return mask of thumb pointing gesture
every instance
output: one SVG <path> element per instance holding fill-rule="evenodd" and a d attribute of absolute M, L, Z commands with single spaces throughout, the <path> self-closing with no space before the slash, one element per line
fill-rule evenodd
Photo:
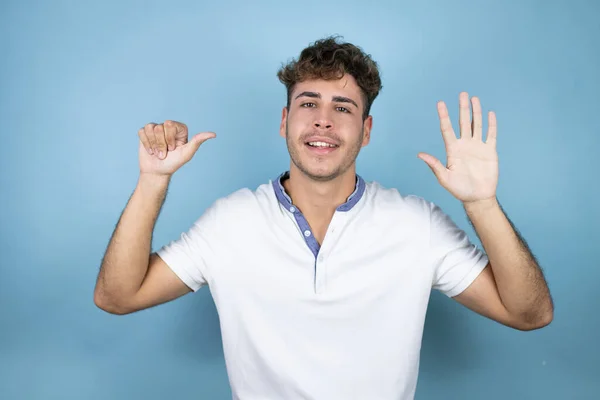
<path fill-rule="evenodd" d="M 180 122 L 168 120 L 163 124 L 150 123 L 138 131 L 138 135 L 140 139 L 139 152 L 140 172 L 161 175 L 171 175 L 177 171 L 183 165 L 191 160 L 199 148 L 202 143 L 217 136 L 214 132 L 201 132 L 192 137 L 188 141 L 188 130 L 186 125 Z"/>
<path fill-rule="evenodd" d="M 216 134 L 212 132 L 203 132 L 196 135 L 187 143 L 183 146 L 182 151 L 182 156 L 187 163 L 192 158 L 199 148 L 201 144 L 210 139 L 216 137 Z"/>

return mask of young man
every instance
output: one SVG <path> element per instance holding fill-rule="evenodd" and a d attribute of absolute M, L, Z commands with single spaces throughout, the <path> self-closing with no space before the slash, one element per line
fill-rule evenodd
<path fill-rule="evenodd" d="M 298 60 L 283 67 L 278 76 L 288 89 L 287 106 L 283 108 L 280 133 L 285 138 L 291 159 L 290 170 L 254 190 L 242 189 L 214 202 L 182 237 L 151 254 L 151 236 L 172 174 L 192 157 L 203 142 L 216 136 L 210 132 L 200 133 L 188 141 L 188 128 L 181 122 L 150 123 L 139 131 L 140 176 L 138 184 L 118 223 L 103 260 L 95 291 L 95 304 L 110 313 L 126 314 L 167 302 L 208 284 L 220 317 L 225 358 L 234 399 L 411 399 L 415 392 L 423 327 L 432 287 L 482 315 L 519 330 L 533 330 L 549 324 L 553 317 L 553 305 L 543 274 L 529 250 L 503 212 L 496 198 L 498 172 L 495 114 L 489 112 L 489 129 L 483 141 L 481 107 L 478 98 L 472 97 L 473 119 L 467 93 L 460 93 L 459 137 L 455 136 L 444 102 L 437 103 L 441 129 L 447 152 L 447 167 L 429 154 L 418 155 L 432 170 L 441 185 L 461 202 L 486 251 L 482 253 L 439 207 L 417 196 L 407 196 L 373 182 L 366 182 L 355 172 L 355 160 L 361 148 L 369 143 L 372 123 L 369 111 L 382 86 L 376 63 L 356 46 L 328 37 L 303 50 Z"/>

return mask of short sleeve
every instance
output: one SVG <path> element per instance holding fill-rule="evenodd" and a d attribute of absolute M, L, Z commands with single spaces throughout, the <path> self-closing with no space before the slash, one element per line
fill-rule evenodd
<path fill-rule="evenodd" d="M 178 239 L 171 241 L 162 247 L 156 252 L 181 280 L 191 289 L 195 291 L 208 284 L 210 274 L 210 270 L 214 263 L 216 258 L 215 251 L 216 229 L 217 225 L 216 220 L 218 201 L 207 209 L 194 223 L 188 230 L 182 233 Z"/>
<path fill-rule="evenodd" d="M 434 204 L 430 204 L 430 243 L 434 261 L 434 271 L 433 288 L 452 298 L 461 293 L 475 280 L 488 263 L 488 256 L 470 241 L 466 233 L 456 225 L 448 215 L 443 212 L 441 208 Z"/>

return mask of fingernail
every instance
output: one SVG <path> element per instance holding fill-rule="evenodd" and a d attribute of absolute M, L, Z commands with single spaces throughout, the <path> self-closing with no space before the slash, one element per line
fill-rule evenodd
<path fill-rule="evenodd" d="M 159 154 L 159 158 L 163 158 L 164 153 L 162 152 L 164 151 L 160 151 Z"/>
<path fill-rule="evenodd" d="M 154 154 L 153 153 L 153 152 L 152 148 L 148 148 L 147 150 L 150 155 Z"/>

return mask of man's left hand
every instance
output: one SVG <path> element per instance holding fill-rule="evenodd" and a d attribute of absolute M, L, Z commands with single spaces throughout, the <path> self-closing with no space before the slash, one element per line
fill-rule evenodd
<path fill-rule="evenodd" d="M 498 180 L 498 157 L 496 147 L 496 135 L 497 131 L 496 116 L 491 110 L 488 114 L 488 129 L 485 143 L 482 137 L 482 113 L 480 101 L 477 97 L 472 97 L 473 115 L 472 121 L 468 93 L 462 92 L 459 97 L 459 116 L 460 138 L 457 138 L 452 127 L 447 108 L 443 101 L 438 102 L 437 106 L 441 130 L 447 153 L 447 167 L 433 156 L 422 152 L 417 155 L 431 168 L 441 185 L 464 204 L 495 199 Z"/>

